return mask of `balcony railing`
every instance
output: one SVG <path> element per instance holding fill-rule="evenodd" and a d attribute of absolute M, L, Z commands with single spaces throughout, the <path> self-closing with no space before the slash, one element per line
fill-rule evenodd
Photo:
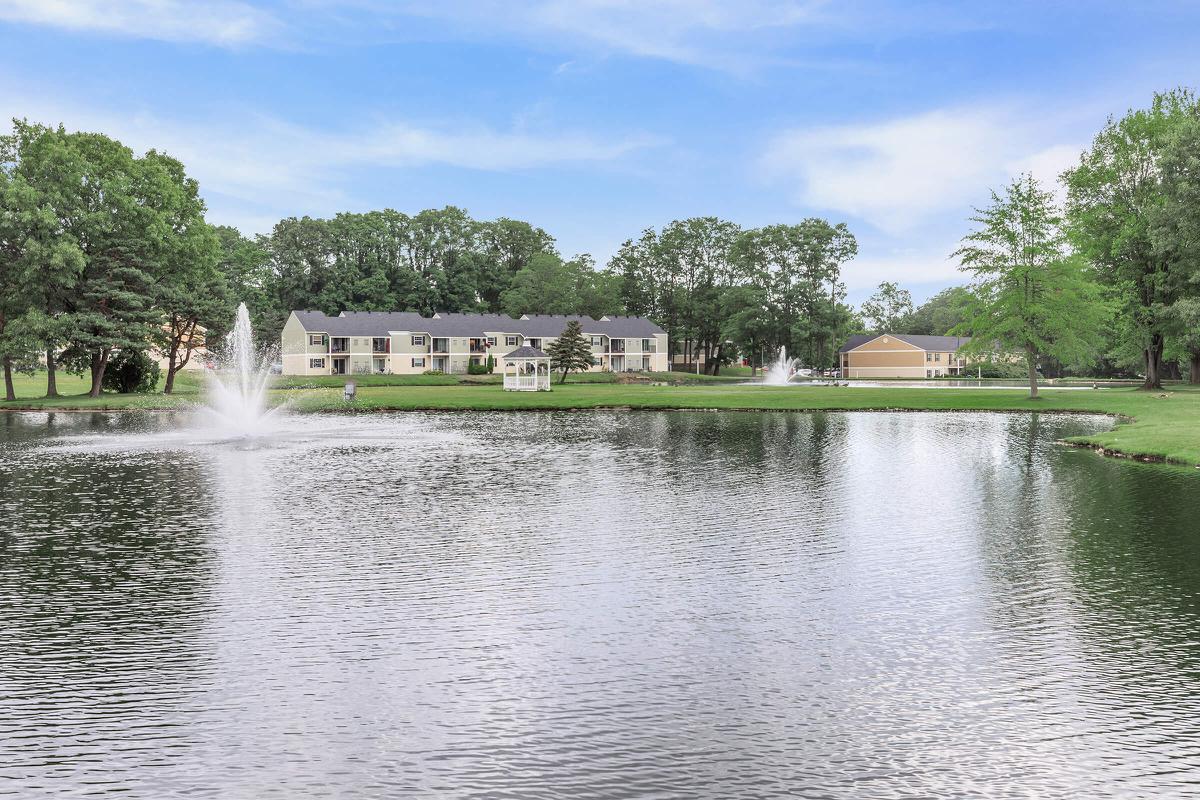
<path fill-rule="evenodd" d="M 624 353 L 626 349 L 624 341 L 615 340 L 610 343 L 610 347 L 608 352 L 615 353 Z"/>

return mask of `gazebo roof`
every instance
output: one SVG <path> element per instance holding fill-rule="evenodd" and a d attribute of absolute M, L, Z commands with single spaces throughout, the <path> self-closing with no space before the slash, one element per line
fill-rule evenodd
<path fill-rule="evenodd" d="M 502 357 L 507 360 L 522 360 L 549 359 L 549 355 L 540 349 L 528 346 L 522 346 Z"/>

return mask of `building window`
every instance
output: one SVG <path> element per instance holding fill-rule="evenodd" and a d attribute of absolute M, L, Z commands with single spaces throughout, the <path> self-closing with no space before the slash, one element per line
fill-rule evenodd
<path fill-rule="evenodd" d="M 942 354 L 940 353 L 935 353 L 934 356 L 934 361 L 937 362 L 941 362 L 942 358 Z"/>
<path fill-rule="evenodd" d="M 424 368 L 426 364 L 426 359 L 422 357 L 423 358 L 412 358 L 412 367 L 417 368 Z"/>
<path fill-rule="evenodd" d="M 926 371 L 926 377 L 928 378 L 933 376 L 933 371 L 928 369 Z"/>
<path fill-rule="evenodd" d="M 529 346 L 535 348 L 540 348 L 542 345 L 542 340 L 539 338 L 532 338 L 528 340 Z"/>
<path fill-rule="evenodd" d="M 411 337 L 411 342 L 412 346 L 417 347 L 424 347 L 426 344 L 426 340 L 425 336 L 421 335 L 415 335 Z"/>
<path fill-rule="evenodd" d="M 514 347 L 518 346 L 518 336 L 505 336 L 505 342 L 507 347 Z"/>
<path fill-rule="evenodd" d="M 320 346 L 325 344 L 324 335 L 322 334 L 310 334 L 308 337 L 308 344 L 311 346 Z"/>
<path fill-rule="evenodd" d="M 488 336 L 486 340 L 488 347 L 495 347 L 497 343 L 497 338 L 493 336 Z"/>
<path fill-rule="evenodd" d="M 325 359 L 321 358 L 313 358 L 309 360 L 309 369 L 325 369 Z"/>
<path fill-rule="evenodd" d="M 591 336 L 591 347 L 603 347 L 603 336 Z"/>
<path fill-rule="evenodd" d="M 642 361 L 642 371 L 650 371 L 651 367 L 651 360 L 649 356 L 643 356 Z"/>
<path fill-rule="evenodd" d="M 931 363 L 932 361 L 932 353 L 928 352 L 926 352 L 926 359 L 927 363 Z"/>

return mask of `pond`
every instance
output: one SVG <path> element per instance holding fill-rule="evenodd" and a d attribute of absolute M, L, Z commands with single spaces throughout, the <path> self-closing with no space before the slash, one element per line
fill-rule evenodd
<path fill-rule="evenodd" d="M 189 431 L 187 415 L 0 414 L 0 796 L 587 798 L 1113 797 L 1182 795 L 1200 788 L 1200 473 L 1107 459 L 1054 442 L 1112 424 L 1106 418 L 995 414 L 562 412 L 301 417 L 264 445 L 212 444 Z"/>

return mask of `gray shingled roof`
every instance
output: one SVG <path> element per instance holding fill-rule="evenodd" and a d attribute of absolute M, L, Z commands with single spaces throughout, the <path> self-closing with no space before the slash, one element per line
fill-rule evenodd
<path fill-rule="evenodd" d="M 549 357 L 545 352 L 540 349 L 528 346 L 523 346 L 501 357 L 503 359 L 544 359 Z"/>
<path fill-rule="evenodd" d="M 971 341 L 970 337 L 894 334 L 880 333 L 879 334 L 852 335 L 839 350 L 839 352 L 846 352 L 885 335 L 928 351 L 953 352 Z"/>
<path fill-rule="evenodd" d="M 414 312 L 345 312 L 335 317 L 329 317 L 320 311 L 293 311 L 307 331 L 327 333 L 332 336 L 386 336 L 389 331 L 409 331 L 441 337 L 481 337 L 487 334 L 519 334 L 529 337 L 558 337 L 570 320 L 580 321 L 584 333 L 591 335 L 605 335 L 618 338 L 649 338 L 666 332 L 645 317 L 616 316 L 601 320 L 575 315 L 530 315 L 522 319 L 514 319 L 504 314 L 478 314 L 444 313 L 434 317 L 424 317 Z"/>

